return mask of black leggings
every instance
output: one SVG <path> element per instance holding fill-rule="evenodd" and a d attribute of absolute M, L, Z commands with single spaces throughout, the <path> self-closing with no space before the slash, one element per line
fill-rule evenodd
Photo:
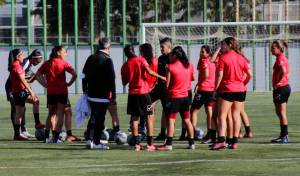
<path fill-rule="evenodd" d="M 92 140 L 95 144 L 99 144 L 102 131 L 105 129 L 105 115 L 108 108 L 109 103 L 104 103 L 90 102 L 91 112 L 91 116 L 88 123 L 87 128 L 87 134 L 88 140 Z"/>

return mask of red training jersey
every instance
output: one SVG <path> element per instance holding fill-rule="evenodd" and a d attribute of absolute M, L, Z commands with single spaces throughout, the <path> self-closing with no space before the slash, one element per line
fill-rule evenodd
<path fill-rule="evenodd" d="M 248 63 L 244 57 L 236 52 L 231 50 L 231 51 L 221 55 L 219 63 L 219 70 L 224 72 L 223 73 L 223 78 L 220 84 L 220 91 L 223 92 L 243 92 L 245 91 L 244 78 L 244 73 L 248 70 L 250 69 Z"/>
<path fill-rule="evenodd" d="M 192 63 L 189 64 L 190 78 L 190 82 L 188 90 L 192 90 L 192 81 L 196 80 L 195 79 L 194 74 L 194 67 Z"/>
<path fill-rule="evenodd" d="M 52 58 L 54 59 L 45 61 L 39 69 L 38 71 L 42 74 L 44 74 L 46 75 L 47 83 L 47 94 L 49 95 L 68 94 L 68 88 L 66 81 L 66 74 L 64 73 L 68 72 L 70 73 L 74 70 L 71 65 L 61 58 Z"/>
<path fill-rule="evenodd" d="M 155 85 L 157 81 L 157 77 L 151 75 L 147 73 L 147 81 L 150 89 L 152 89 Z M 152 60 L 152 62 L 153 63 L 149 64 L 149 68 L 153 71 L 157 73 L 158 69 L 158 60 L 155 56 Z"/>
<path fill-rule="evenodd" d="M 198 91 L 214 91 L 215 85 L 215 84 L 216 76 L 215 78 L 216 72 L 216 68 L 215 63 L 213 63 L 209 60 L 212 58 L 208 57 L 203 59 L 202 59 L 199 61 L 197 69 L 198 69 Z M 205 74 L 206 69 L 208 69 L 209 73 L 209 75 L 206 79 Z"/>
<path fill-rule="evenodd" d="M 12 84 L 11 83 L 12 93 L 17 93 L 27 88 L 25 86 L 22 82 L 20 78 L 20 76 L 24 78 L 25 80 L 25 71 L 21 65 L 19 61 L 14 61 L 12 65 L 12 68 L 10 74 L 10 80 Z"/>
<path fill-rule="evenodd" d="M 129 94 L 146 94 L 150 92 L 150 89 L 147 80 L 146 67 L 150 67 L 149 66 L 145 58 L 141 57 L 135 57 L 128 59 L 126 63 L 124 63 L 121 69 L 121 74 L 123 83 L 129 83 Z"/>
<path fill-rule="evenodd" d="M 188 97 L 188 91 L 191 85 L 191 79 L 187 79 L 190 78 L 191 78 L 191 71 L 190 67 L 186 68 L 183 65 L 178 59 L 174 59 L 168 66 L 168 67 L 170 74 L 171 77 L 167 92 L 167 97 L 170 98 L 181 98 Z"/>
<path fill-rule="evenodd" d="M 276 55 L 276 60 L 273 67 L 272 85 L 275 86 L 280 87 L 288 85 L 289 66 L 288 60 L 284 55 L 283 53 L 282 53 L 277 56 Z M 283 76 L 282 68 L 283 66 L 286 70 L 286 74 L 285 72 Z"/>

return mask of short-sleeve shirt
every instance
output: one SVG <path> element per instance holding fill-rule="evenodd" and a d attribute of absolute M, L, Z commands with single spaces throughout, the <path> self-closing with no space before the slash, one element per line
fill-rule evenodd
<path fill-rule="evenodd" d="M 284 55 L 283 53 L 282 53 L 277 56 L 276 55 L 276 60 L 273 67 L 272 85 L 280 87 L 285 86 L 289 84 L 288 82 L 289 66 L 288 60 Z M 282 68 L 283 66 L 286 70 L 286 74 L 285 72 L 283 76 L 282 77 L 283 71 L 282 73 Z"/>
<path fill-rule="evenodd" d="M 153 88 L 157 82 L 157 77 L 151 75 L 147 73 L 147 78 L 148 84 L 150 88 Z M 153 63 L 149 64 L 149 68 L 153 71 L 157 73 L 158 71 L 158 60 L 155 56 L 152 60 L 152 62 Z"/>
<path fill-rule="evenodd" d="M 122 65 L 121 71 L 122 81 L 129 84 L 129 94 L 146 94 L 150 92 L 150 89 L 148 84 L 147 79 L 146 67 L 150 67 L 149 66 L 145 58 L 141 57 L 134 57 L 129 59 Z"/>
<path fill-rule="evenodd" d="M 216 68 L 215 63 L 213 63 L 209 60 L 212 58 L 208 57 L 199 61 L 197 69 L 198 69 L 198 91 L 214 91 L 215 86 L 215 82 Z M 209 77 L 207 79 L 205 76 L 205 70 L 208 69 L 209 73 Z"/>
<path fill-rule="evenodd" d="M 52 58 L 54 59 L 45 61 L 39 69 L 38 71 L 42 74 L 46 75 L 47 83 L 47 94 L 50 95 L 68 94 L 68 87 L 66 81 L 66 72 L 72 73 L 71 72 L 74 70 L 71 65 L 64 60 L 60 58 Z"/>
<path fill-rule="evenodd" d="M 19 61 L 14 61 L 12 65 L 12 69 L 10 73 L 10 80 L 12 84 L 11 83 L 12 93 L 17 93 L 25 89 L 26 88 L 24 84 L 22 82 L 20 78 L 20 76 L 24 78 L 25 80 L 25 71 L 21 65 Z"/>
<path fill-rule="evenodd" d="M 223 78 L 220 84 L 220 91 L 223 92 L 243 92 L 245 91 L 244 78 L 244 73 L 248 70 L 250 69 L 248 63 L 244 57 L 236 52 L 231 50 L 231 51 L 221 55 L 219 62 L 219 70 L 224 72 L 223 73 Z"/>
<path fill-rule="evenodd" d="M 168 67 L 170 74 L 171 77 L 169 85 L 167 92 L 167 97 L 170 98 L 183 98 L 188 97 L 188 91 L 191 83 L 191 79 L 186 79 L 191 77 L 191 72 L 189 67 L 187 68 L 185 68 L 183 64 L 177 59 L 174 59 L 169 65 Z"/>

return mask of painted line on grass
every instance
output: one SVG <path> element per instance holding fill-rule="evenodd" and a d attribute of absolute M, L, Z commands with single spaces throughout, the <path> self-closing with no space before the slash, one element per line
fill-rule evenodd
<path fill-rule="evenodd" d="M 271 159 L 234 159 L 214 160 L 209 160 L 205 159 L 193 160 L 172 161 L 160 162 L 139 163 L 118 164 L 116 164 L 110 163 L 112 164 L 87 165 L 83 165 L 77 166 L 79 165 L 69 166 L 40 166 L 42 167 L 34 166 L 27 166 L 29 167 L 23 166 L 10 167 L 8 166 L 0 166 L 0 169 L 69 169 L 73 168 L 80 169 L 86 168 L 107 167 L 116 167 L 137 166 L 149 166 L 164 165 L 183 164 L 204 163 L 208 163 L 235 162 L 278 162 L 287 161 L 285 162 L 300 160 L 300 158 L 275 158 Z"/>

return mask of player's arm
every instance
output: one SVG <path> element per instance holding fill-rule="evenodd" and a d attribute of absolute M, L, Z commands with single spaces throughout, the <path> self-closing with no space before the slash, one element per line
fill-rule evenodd
<path fill-rule="evenodd" d="M 207 78 L 209 77 L 209 68 L 208 67 L 206 68 L 204 73 L 206 74 L 204 74 L 206 79 Z"/>
<path fill-rule="evenodd" d="M 212 59 L 210 60 L 213 64 L 215 62 L 220 52 L 221 48 L 219 46 L 211 58 Z"/>
<path fill-rule="evenodd" d="M 223 70 L 220 70 L 218 73 L 216 82 L 215 83 L 215 90 L 217 90 L 218 89 L 223 78 Z"/>
<path fill-rule="evenodd" d="M 128 74 L 129 70 L 127 64 L 127 62 L 123 64 L 121 68 L 121 73 L 122 85 L 125 86 L 129 83 L 129 77 L 128 79 L 129 75 L 129 72 Z"/>
<path fill-rule="evenodd" d="M 245 86 L 246 85 L 247 85 L 252 78 L 252 72 L 250 68 L 246 70 L 248 71 L 244 72 L 246 73 L 246 77 L 243 82 Z"/>
<path fill-rule="evenodd" d="M 166 87 L 168 90 L 170 82 L 171 78 L 171 74 L 167 68 L 167 71 L 166 76 L 167 74 L 166 79 Z"/>
<path fill-rule="evenodd" d="M 71 78 L 69 82 L 67 82 L 67 86 L 69 87 L 70 86 L 74 83 L 77 78 L 77 75 L 74 69 L 73 68 L 70 70 L 68 70 L 68 73 L 70 73 L 72 77 Z"/>
<path fill-rule="evenodd" d="M 26 78 L 24 78 L 20 75 L 18 73 L 18 76 L 22 83 L 26 88 L 29 92 L 33 99 L 36 100 L 37 99 L 33 91 L 25 79 Z"/>
<path fill-rule="evenodd" d="M 166 78 L 160 75 L 153 71 L 148 67 L 145 67 L 146 70 L 148 74 L 150 74 L 152 76 L 156 77 L 165 81 L 166 81 Z"/>

